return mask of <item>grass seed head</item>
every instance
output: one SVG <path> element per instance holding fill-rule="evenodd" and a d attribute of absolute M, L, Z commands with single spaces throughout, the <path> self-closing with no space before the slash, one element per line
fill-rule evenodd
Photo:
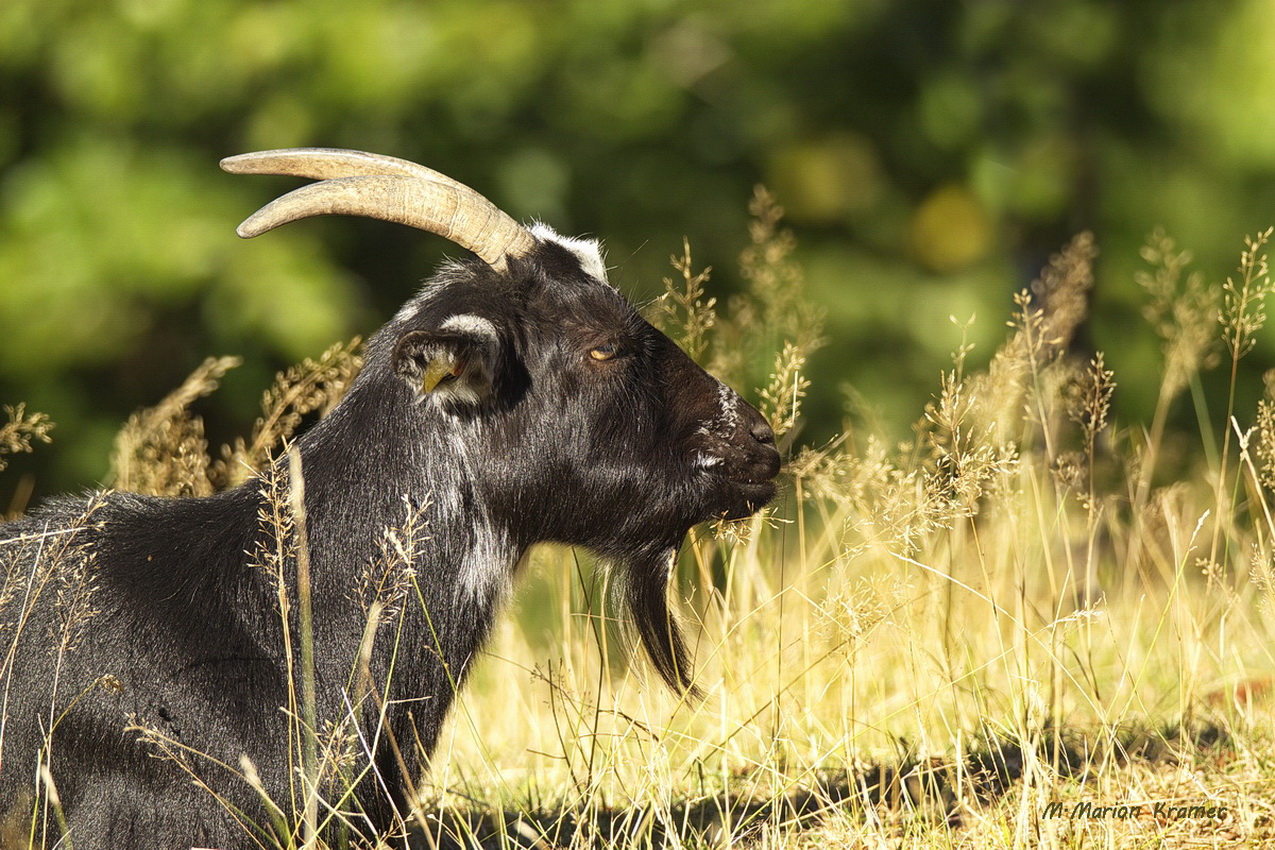
<path fill-rule="evenodd" d="M 4 408 L 8 421 L 0 426 L 0 471 L 4 470 L 7 465 L 5 454 L 28 453 L 33 450 L 33 442 L 51 443 L 49 432 L 54 426 L 51 420 L 43 413 L 27 414 L 24 403 Z"/>
<path fill-rule="evenodd" d="M 1237 278 L 1228 278 L 1223 287 L 1223 301 L 1219 320 L 1223 327 L 1223 339 L 1233 360 L 1237 360 L 1252 350 L 1256 342 L 1255 335 L 1266 324 L 1266 299 L 1275 287 L 1271 279 L 1265 247 L 1275 230 L 1269 227 L 1255 236 L 1246 236 Z"/>

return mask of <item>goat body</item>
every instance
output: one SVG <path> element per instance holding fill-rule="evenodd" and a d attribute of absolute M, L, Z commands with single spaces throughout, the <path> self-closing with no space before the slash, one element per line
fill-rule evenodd
<path fill-rule="evenodd" d="M 407 809 L 404 788 L 433 746 L 453 697 L 490 630 L 518 565 L 533 543 L 551 541 L 587 547 L 617 566 L 638 634 L 658 673 L 674 688 L 691 688 L 689 658 L 666 603 L 668 572 L 687 529 L 714 516 L 744 517 L 772 499 L 779 458 L 761 414 L 698 366 L 608 284 L 598 245 L 537 227 L 515 235 L 517 250 L 448 264 L 368 342 L 364 367 L 339 405 L 298 440 L 313 619 L 315 715 L 343 727 L 357 755 L 330 784 L 353 791 L 339 806 L 356 832 L 382 830 Z M 0 814 L 27 831 L 57 802 L 76 848 L 272 847 L 270 811 L 242 772 L 257 773 L 260 788 L 289 812 L 300 759 L 285 711 L 298 678 L 284 649 L 303 640 L 296 602 L 280 617 L 281 597 L 297 601 L 298 514 L 269 522 L 291 491 L 287 458 L 240 487 L 205 499 L 162 499 L 115 492 L 58 500 L 0 530 L 0 639 Z M 386 535 L 397 528 L 398 555 Z"/>

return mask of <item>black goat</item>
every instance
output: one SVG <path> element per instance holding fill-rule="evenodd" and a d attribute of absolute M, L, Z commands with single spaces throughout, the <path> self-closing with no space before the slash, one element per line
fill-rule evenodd
<path fill-rule="evenodd" d="M 307 149 L 250 154 L 223 161 L 230 172 L 283 174 L 321 179 L 267 205 L 239 228 L 248 237 L 307 215 L 342 213 L 396 221 L 444 235 L 478 256 L 447 265 L 367 343 L 364 367 L 339 405 L 298 440 L 305 509 L 275 525 L 262 518 L 291 491 L 288 459 L 239 488 L 206 498 L 173 500 L 114 493 L 57 501 L 0 530 L 0 667 L 0 812 L 27 825 L 54 788 L 75 849 L 271 846 L 269 811 L 241 775 L 250 759 L 265 791 L 276 801 L 293 800 L 298 745 L 282 712 L 297 679 L 283 647 L 301 645 L 303 628 L 295 601 L 284 626 L 277 586 L 258 561 L 276 551 L 288 598 L 297 600 L 297 573 L 304 559 L 311 579 L 315 716 L 358 723 L 360 763 L 347 769 L 348 799 L 334 801 L 360 830 L 385 828 L 405 802 L 402 789 L 433 746 L 454 694 L 486 637 L 524 553 L 538 541 L 584 545 L 618 566 L 636 630 L 657 671 L 674 689 L 690 688 L 689 658 L 666 602 L 670 566 L 688 528 L 712 516 L 746 517 L 772 498 L 779 461 L 771 430 L 757 410 L 703 370 L 609 285 L 597 243 L 561 237 L 543 225 L 525 229 L 471 189 L 411 162 L 358 152 Z M 354 589 L 364 571 L 386 569 L 385 529 L 398 528 L 412 513 L 427 531 L 408 540 L 415 587 L 379 631 Z M 302 514 L 309 546 L 298 545 Z"/>

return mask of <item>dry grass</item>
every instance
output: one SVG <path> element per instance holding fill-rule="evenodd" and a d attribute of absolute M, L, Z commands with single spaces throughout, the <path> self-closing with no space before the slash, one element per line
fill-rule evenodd
<path fill-rule="evenodd" d="M 1084 318 L 1096 247 L 1088 234 L 1076 238 L 1012 304 L 1009 336 L 984 370 L 973 370 L 963 337 L 905 446 L 874 439 L 789 450 L 786 490 L 778 505 L 747 522 L 694 530 L 680 560 L 677 594 L 697 624 L 699 705 L 678 700 L 625 661 L 608 603 L 607 577 L 578 552 L 538 549 L 516 605 L 457 704 L 419 793 L 430 846 L 452 842 L 490 846 L 716 846 L 748 840 L 760 847 L 1143 847 L 1258 846 L 1275 838 L 1275 396 L 1253 411 L 1215 412 L 1216 458 L 1165 471 L 1158 463 L 1171 405 L 1226 350 L 1233 380 L 1262 320 L 1271 282 L 1263 250 L 1269 232 L 1247 242 L 1236 278 L 1210 289 L 1168 238 L 1155 233 L 1145 249 L 1148 317 L 1166 345 L 1160 401 L 1149 429 L 1116 429 L 1109 408 L 1120 379 L 1101 356 L 1076 360 L 1068 342 Z M 718 311 L 685 245 L 658 309 L 666 330 L 736 387 L 751 388 L 779 433 L 794 435 L 807 385 L 803 366 L 821 338 L 819 315 L 802 298 L 801 271 L 773 200 L 759 191 L 743 273 L 750 289 Z M 279 379 L 256 433 L 213 461 L 187 408 L 229 365 L 213 360 L 161 407 L 130 420 L 117 453 L 117 483 L 168 493 L 197 493 L 228 484 L 269 456 L 307 414 L 331 405 L 356 367 L 351 347 L 341 347 Z M 419 532 L 408 515 L 401 529 L 386 529 L 384 568 L 352 579 L 352 591 L 366 596 L 371 630 L 410 601 L 401 537 Z M 337 775 L 350 729 L 307 741 L 298 728 L 325 729 L 322 717 L 292 727 L 308 788 L 279 811 L 298 846 L 318 775 Z M 289 717 L 306 717 L 301 673 Z M 275 528 L 296 521 L 280 491 Z"/>
<path fill-rule="evenodd" d="M 763 846 L 1018 847 L 1258 845 L 1275 837 L 1275 745 L 1271 731 L 1275 661 L 1275 576 L 1270 481 L 1275 400 L 1266 401 L 1253 431 L 1233 436 L 1229 471 L 1193 466 L 1153 474 L 1168 407 L 1222 346 L 1214 306 L 1222 298 L 1193 276 L 1180 288 L 1184 259 L 1159 233 L 1148 245 L 1149 278 L 1161 281 L 1158 321 L 1167 345 L 1159 427 L 1113 433 L 1109 406 L 1119 380 L 1100 354 L 1085 363 L 1067 354 L 1092 284 L 1093 239 L 1079 236 L 1014 303 L 1010 335 L 986 370 L 971 372 L 963 340 L 907 445 L 837 443 L 793 453 L 784 502 L 730 537 L 697 529 L 682 559 L 680 594 L 699 619 L 701 705 L 689 706 L 650 686 L 605 643 L 606 595 L 572 552 L 542 551 L 517 619 L 503 626 L 475 683 L 463 696 L 428 781 L 438 831 L 524 844 L 530 834 L 582 846 L 603 835 L 621 846 L 706 846 L 747 839 Z M 704 358 L 738 378 L 763 314 L 791 324 L 774 294 L 756 286 L 721 317 L 685 296 L 701 283 L 682 255 L 677 307 Z M 809 333 L 780 352 L 759 397 L 781 429 L 795 421 L 805 384 L 800 365 L 819 335 Z M 1258 239 L 1248 243 L 1236 290 L 1253 292 L 1267 282 Z M 764 236 L 780 246 L 753 245 L 745 260 L 782 255 L 785 240 L 772 217 Z M 1239 322 L 1251 329 L 1260 299 L 1249 295 Z M 715 344 L 743 354 L 717 356 Z"/>

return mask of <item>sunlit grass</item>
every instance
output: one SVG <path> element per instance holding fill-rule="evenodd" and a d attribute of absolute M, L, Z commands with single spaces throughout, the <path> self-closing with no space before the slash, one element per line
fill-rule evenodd
<path fill-rule="evenodd" d="M 1009 339 L 984 372 L 969 374 L 958 329 L 952 367 L 942 374 L 910 445 L 888 448 L 876 440 L 792 452 L 782 501 L 734 536 L 696 529 L 681 560 L 683 610 L 697 619 L 700 705 L 681 702 L 617 660 L 603 578 L 570 552 L 540 551 L 513 619 L 502 626 L 470 689 L 462 695 L 429 777 L 435 811 L 518 812 L 558 840 L 613 830 L 634 847 L 670 839 L 715 843 L 730 835 L 801 847 L 833 841 L 872 846 L 1152 846 L 1274 838 L 1275 760 L 1271 730 L 1275 665 L 1275 586 L 1272 582 L 1270 492 L 1259 483 L 1271 436 L 1268 401 L 1260 429 L 1231 438 L 1242 459 L 1224 475 L 1198 460 L 1169 474 L 1152 469 L 1164 428 L 1114 430 L 1108 406 L 1120 380 L 1098 354 L 1089 364 L 1068 354 L 1068 339 L 1084 315 L 1093 252 L 1087 236 L 1072 244 L 1014 305 Z M 1165 404 L 1192 381 L 1228 328 L 1212 310 L 1191 308 L 1168 312 Z M 1132 817 L 1070 817 L 1077 803 L 1124 807 Z M 800 399 L 801 372 L 791 369 L 782 382 Z M 683 305 L 697 335 L 714 325 Z M 1246 251 L 1247 275 L 1260 268 L 1251 241 Z M 1050 802 L 1062 802 L 1067 816 L 1045 816 Z"/>

